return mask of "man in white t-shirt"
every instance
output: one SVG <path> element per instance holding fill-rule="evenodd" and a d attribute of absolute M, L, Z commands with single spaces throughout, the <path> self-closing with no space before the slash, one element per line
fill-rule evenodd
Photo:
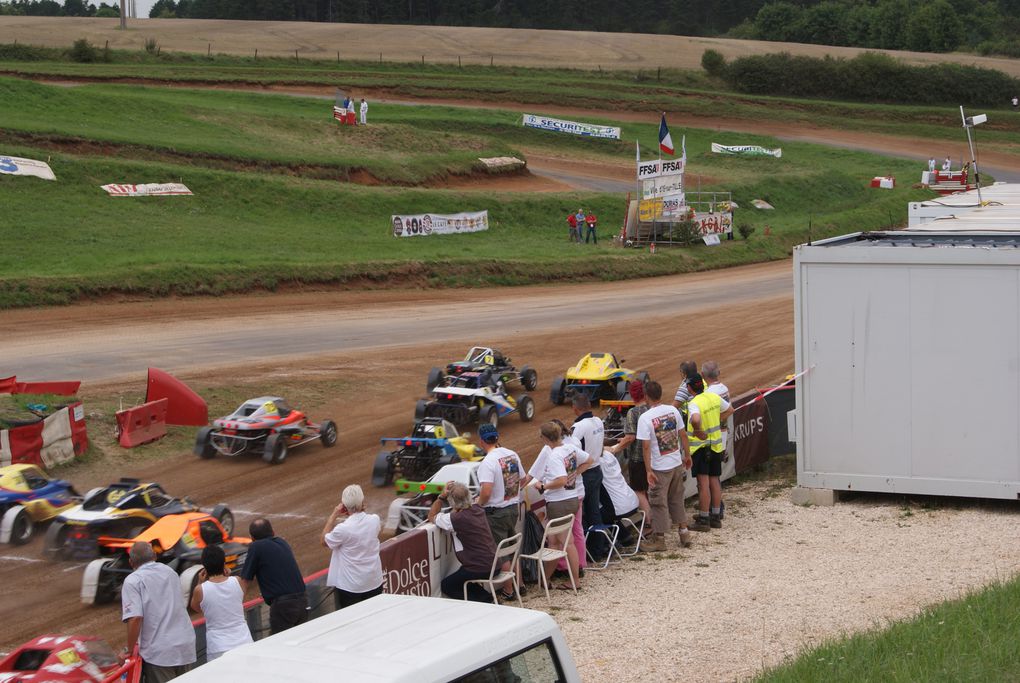
<path fill-rule="evenodd" d="M 572 435 L 580 444 L 582 449 L 588 456 L 590 465 L 581 475 L 584 487 L 584 498 L 582 502 L 582 525 L 585 530 L 602 523 L 601 505 L 602 487 L 602 472 L 600 468 L 600 460 L 604 444 L 604 425 L 601 419 L 593 415 L 591 403 L 587 395 L 578 393 L 572 399 L 572 407 L 576 417 L 572 429 Z M 597 561 L 603 559 L 609 551 L 608 544 L 600 533 L 589 537 L 588 554 Z"/>
<path fill-rule="evenodd" d="M 368 104 L 364 98 L 362 98 L 360 104 L 360 125 L 367 125 Z"/>
<path fill-rule="evenodd" d="M 705 390 L 719 396 L 726 401 L 730 402 L 730 393 L 728 388 L 720 379 L 721 371 L 719 365 L 716 361 L 706 361 L 702 366 L 701 374 L 705 384 Z"/>
<path fill-rule="evenodd" d="M 524 467 L 517 453 L 500 445 L 497 427 L 487 423 L 479 425 L 478 434 L 482 447 L 486 454 L 477 471 L 480 488 L 476 502 L 484 509 L 496 545 L 517 533 Z M 508 582 L 503 587 L 512 589 L 501 597 L 513 600 L 512 583 Z M 509 569 L 509 563 L 506 563 L 504 569 Z"/>
<path fill-rule="evenodd" d="M 143 665 L 143 680 L 155 683 L 164 683 L 187 672 L 196 660 L 195 634 L 181 594 L 180 580 L 176 572 L 166 565 L 155 561 L 155 554 L 149 542 L 140 541 L 133 544 L 129 551 L 129 562 L 134 571 L 125 578 L 121 591 L 122 619 L 127 625 L 127 647 L 130 654 L 137 642 Z"/>
<path fill-rule="evenodd" d="M 662 389 L 658 382 L 650 381 L 645 384 L 645 396 L 650 408 L 639 418 L 636 437 L 642 445 L 649 486 L 648 496 L 652 514 L 652 537 L 643 547 L 650 552 L 666 550 L 665 534 L 671 527 L 670 520 L 679 527 L 680 546 L 688 547 L 692 544 L 684 502 L 684 483 L 687 469 L 691 464 L 686 433 L 683 428 L 683 418 L 674 406 L 661 404 Z"/>

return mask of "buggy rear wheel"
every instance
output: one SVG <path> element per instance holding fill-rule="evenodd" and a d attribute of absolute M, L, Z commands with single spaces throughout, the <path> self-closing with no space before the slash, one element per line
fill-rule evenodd
<path fill-rule="evenodd" d="M 44 538 L 43 557 L 49 560 L 54 561 L 65 559 L 66 555 L 66 546 L 68 533 L 68 529 L 66 524 L 55 519 L 48 528 Z"/>
<path fill-rule="evenodd" d="M 529 422 L 534 418 L 535 412 L 535 405 L 533 399 L 529 396 L 523 396 L 518 400 L 517 409 L 522 421 Z"/>
<path fill-rule="evenodd" d="M 482 407 L 479 411 L 479 425 L 486 423 L 490 424 L 494 427 L 498 426 L 499 418 L 498 410 L 495 405 L 489 405 Z"/>
<path fill-rule="evenodd" d="M 521 383 L 526 391 L 535 391 L 538 386 L 538 376 L 536 371 L 525 365 L 520 371 Z"/>
<path fill-rule="evenodd" d="M 565 400 L 565 379 L 562 377 L 558 377 L 553 380 L 550 390 L 550 399 L 553 404 L 558 405 L 562 405 Z"/>
<path fill-rule="evenodd" d="M 33 534 L 34 524 L 27 510 L 23 505 L 16 504 L 5 512 L 0 523 L 5 533 L 9 534 L 8 541 L 13 545 L 23 545 L 29 542 Z"/>
<path fill-rule="evenodd" d="M 185 604 L 189 605 L 195 589 L 200 584 L 199 575 L 204 566 L 198 564 L 188 566 L 180 573 L 180 584 Z"/>
<path fill-rule="evenodd" d="M 434 366 L 429 372 L 426 384 L 426 392 L 431 393 L 435 387 L 439 385 L 443 379 L 444 373 L 442 369 Z"/>
<path fill-rule="evenodd" d="M 266 441 L 263 455 L 263 459 L 266 463 L 274 465 L 280 464 L 286 459 L 288 450 L 287 439 L 285 435 L 277 434 L 273 434 L 268 437 Z"/>
<path fill-rule="evenodd" d="M 82 603 L 88 605 L 106 604 L 112 602 L 116 596 L 116 574 L 110 570 L 116 562 L 112 557 L 93 560 L 87 565 L 83 575 L 80 596 Z"/>
<path fill-rule="evenodd" d="M 329 448 L 335 445 L 338 439 L 338 433 L 336 425 L 332 420 L 323 420 L 319 426 L 320 441 L 325 448 Z"/>
<path fill-rule="evenodd" d="M 392 484 L 394 472 L 390 464 L 390 458 L 391 452 L 384 450 L 377 455 L 373 468 L 372 479 L 373 486 L 382 487 Z"/>
<path fill-rule="evenodd" d="M 233 536 L 235 524 L 234 516 L 232 512 L 226 504 L 220 503 L 212 509 L 211 516 L 218 520 L 228 536 Z"/>
<path fill-rule="evenodd" d="M 416 403 L 414 417 L 415 422 L 418 422 L 422 420 L 427 416 L 427 412 L 430 402 L 426 399 L 419 399 Z"/>
<path fill-rule="evenodd" d="M 212 427 L 202 427 L 197 431 L 194 449 L 194 453 L 204 459 L 210 459 L 214 458 L 217 452 L 211 441 L 211 435 L 214 430 Z"/>

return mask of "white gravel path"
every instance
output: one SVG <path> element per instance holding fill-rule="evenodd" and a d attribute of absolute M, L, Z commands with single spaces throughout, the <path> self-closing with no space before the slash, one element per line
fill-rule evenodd
<path fill-rule="evenodd" d="M 863 496 L 828 507 L 798 507 L 789 502 L 789 489 L 767 482 L 752 482 L 726 488 L 727 510 L 725 529 L 695 535 L 695 547 L 681 551 L 673 534 L 668 552 L 628 561 L 602 573 L 588 572 L 579 597 L 555 590 L 550 611 L 564 631 L 584 681 L 690 680 L 705 681 L 743 680 L 829 637 L 868 629 L 916 613 L 919 608 L 1020 572 L 1020 507 L 1013 503 L 921 499 L 908 505 L 896 496 Z M 544 596 L 532 589 L 525 606 L 547 610 Z"/>

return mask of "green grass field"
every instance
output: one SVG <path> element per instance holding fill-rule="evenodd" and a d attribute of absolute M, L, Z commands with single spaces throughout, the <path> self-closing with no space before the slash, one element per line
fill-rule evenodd
<path fill-rule="evenodd" d="M 666 110 L 695 116 L 765 120 L 949 140 L 960 140 L 958 112 L 955 107 L 862 104 L 734 94 L 701 71 L 622 72 L 448 65 L 356 62 L 322 62 L 248 58 L 225 55 L 210 56 L 169 53 L 158 56 L 143 52 L 110 51 L 110 62 L 82 64 L 68 61 L 59 50 L 40 50 L 40 60 L 27 61 L 11 59 L 11 46 L 0 46 L 0 73 L 55 78 L 96 79 L 139 79 L 168 83 L 335 86 L 356 93 L 359 88 L 385 92 L 391 97 L 451 98 L 500 102 L 510 100 L 531 105 L 572 103 L 592 109 L 646 111 Z M 985 143 L 1020 148 L 1020 117 L 1011 115 L 993 116 L 980 133 Z M 1004 97 L 1002 109 L 1008 110 L 1008 98 Z"/>
<path fill-rule="evenodd" d="M 484 189 L 459 191 L 387 186 L 371 187 L 299 176 L 301 162 L 331 163 L 331 150 L 315 146 L 320 134 L 351 164 L 360 164 L 383 176 L 394 168 L 413 169 L 396 181 L 424 181 L 433 158 L 442 159 L 446 150 L 410 152 L 404 165 L 400 153 L 349 144 L 344 135 L 377 129 L 341 129 L 326 119 L 329 103 L 305 98 L 108 85 L 72 89 L 7 79 L 0 81 L 8 96 L 31 100 L 31 117 L 0 101 L 6 155 L 51 159 L 58 182 L 0 175 L 0 197 L 13 219 L 0 226 L 0 307 L 59 303 L 117 293 L 151 295 L 235 292 L 312 284 L 334 286 L 449 286 L 630 277 L 688 271 L 780 258 L 795 244 L 812 237 L 887 227 L 904 221 L 906 201 L 931 196 L 904 183 L 893 192 L 868 189 L 868 180 L 877 173 L 916 177 L 918 163 L 805 144 L 784 144 L 784 158 L 742 159 L 709 154 L 709 142 L 779 144 L 773 139 L 687 129 L 689 158 L 689 187 L 730 190 L 741 207 L 735 221 L 757 227 L 752 239 L 649 254 L 614 247 L 610 240 L 624 220 L 623 194 L 497 193 Z M 478 141 L 485 149 L 544 148 L 575 158 L 632 162 L 634 138 L 648 153 L 657 146 L 656 124 L 623 124 L 625 141 L 592 140 L 521 128 L 515 115 L 468 109 L 393 105 L 375 109 L 380 130 L 396 126 L 415 139 L 433 140 L 445 134 Z M 490 212 L 491 229 L 484 233 L 399 239 L 390 234 L 391 213 L 446 213 L 484 209 Z M 565 242 L 564 216 L 581 203 L 598 213 L 603 244 L 581 249 Z M 110 198 L 98 186 L 108 183 L 180 182 L 194 190 L 195 197 Z M 26 133 L 58 139 L 114 143 L 117 156 L 35 149 Z M 748 208 L 753 198 L 764 198 L 778 208 L 768 213 Z M 258 165 L 267 160 L 294 164 L 285 174 Z M 237 161 L 242 171 L 216 167 L 222 159 Z M 167 162 L 160 155 L 190 153 Z M 124 125 L 102 125 L 115 119 Z"/>
<path fill-rule="evenodd" d="M 790 662 L 765 673 L 755 680 L 759 683 L 843 683 L 880 682 L 887 683 L 912 683 L 920 681 L 980 681 L 989 683 L 1016 681 L 1020 676 L 1020 650 L 1017 646 L 1017 637 L 1020 632 L 1020 577 L 975 592 L 961 600 L 948 602 L 924 609 L 918 617 L 896 623 L 888 627 L 830 642 L 802 653 Z"/>

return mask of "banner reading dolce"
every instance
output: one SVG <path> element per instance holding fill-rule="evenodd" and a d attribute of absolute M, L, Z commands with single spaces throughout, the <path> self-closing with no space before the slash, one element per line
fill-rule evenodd
<path fill-rule="evenodd" d="M 395 215 L 391 216 L 393 235 L 397 237 L 405 237 L 424 236 L 436 234 L 453 234 L 473 232 L 488 230 L 488 216 L 487 211 L 471 212 L 445 215 L 441 214 Z"/>
<path fill-rule="evenodd" d="M 726 146 L 715 143 L 711 143 L 711 150 L 713 153 L 722 154 L 748 156 L 771 156 L 777 158 L 782 158 L 782 148 L 769 149 L 754 145 L 732 146 Z"/>
<path fill-rule="evenodd" d="M 118 197 L 168 196 L 189 196 L 193 194 L 185 185 L 178 183 L 165 183 L 159 184 L 152 183 L 148 184 L 108 184 L 100 187 L 111 196 Z"/>
<path fill-rule="evenodd" d="M 621 131 L 620 127 L 614 127 L 562 120 L 537 115 L 523 114 L 523 126 L 584 136 L 611 139 L 620 139 Z"/>

